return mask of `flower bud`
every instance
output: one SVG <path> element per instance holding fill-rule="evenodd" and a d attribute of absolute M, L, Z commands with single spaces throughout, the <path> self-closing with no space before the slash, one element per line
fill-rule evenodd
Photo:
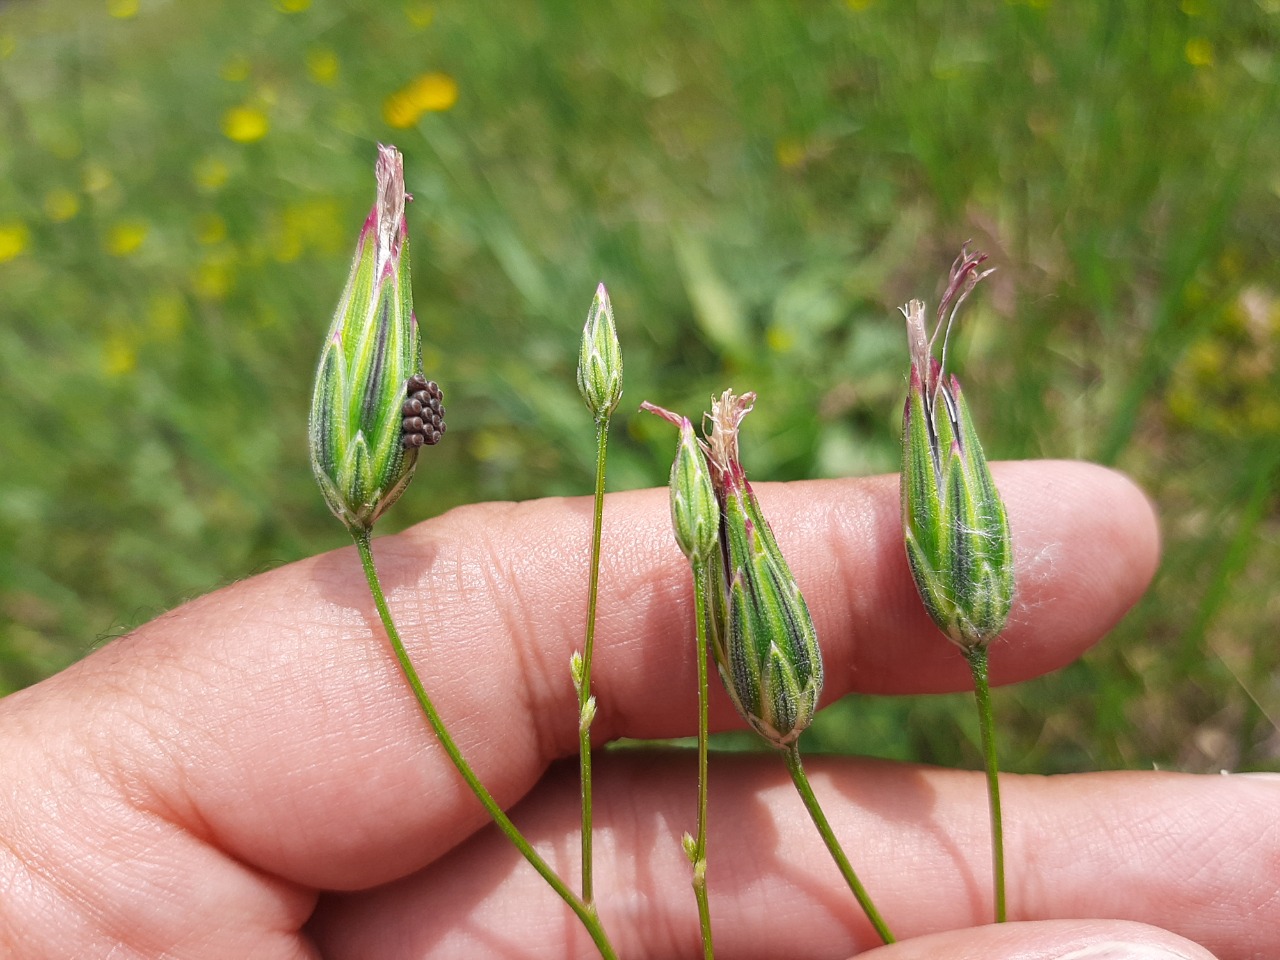
<path fill-rule="evenodd" d="M 987 256 L 969 253 L 966 247 L 953 265 L 950 280 L 941 302 L 933 335 L 926 336 L 923 301 L 913 300 L 902 308 L 907 324 L 911 356 L 910 386 L 904 413 L 901 500 L 906 551 L 916 587 L 933 621 L 952 641 L 968 652 L 983 648 L 1004 628 L 1012 604 L 1014 577 L 1010 535 L 1005 508 L 991 476 L 958 380 L 944 372 L 946 340 L 959 306 L 977 283 L 992 271 L 978 272 Z M 944 342 L 942 360 L 933 359 L 932 348 L 941 333 Z"/>
<path fill-rule="evenodd" d="M 689 419 L 646 402 L 640 408 L 662 417 L 677 426 L 680 431 L 680 438 L 671 469 L 669 486 L 672 523 L 676 541 L 687 558 L 695 565 L 710 560 L 715 554 L 718 542 L 719 508 L 707 463 Z"/>
<path fill-rule="evenodd" d="M 401 154 L 393 147 L 380 145 L 376 169 L 377 198 L 360 234 L 349 278 L 333 319 L 317 370 L 308 430 L 313 470 L 329 508 L 356 535 L 366 535 L 377 518 L 398 498 L 410 480 L 420 446 L 437 442 L 444 430 L 440 388 L 420 375 L 421 357 L 417 323 L 412 306 L 404 184 Z"/>
<path fill-rule="evenodd" d="M 751 392 L 737 398 L 727 390 L 709 412 L 712 433 L 703 446 L 720 509 L 718 587 L 711 590 L 711 649 L 724 683 L 739 713 L 763 737 L 778 748 L 791 745 L 809 725 L 817 708 L 823 681 L 821 653 L 810 614 L 797 584 L 752 491 L 739 460 L 737 434 L 742 419 L 752 408 L 756 396 Z"/>
<path fill-rule="evenodd" d="M 605 286 L 602 282 L 598 287 L 583 330 L 577 374 L 577 383 L 584 401 L 598 423 L 610 417 L 622 395 L 622 359 L 610 302 Z"/>

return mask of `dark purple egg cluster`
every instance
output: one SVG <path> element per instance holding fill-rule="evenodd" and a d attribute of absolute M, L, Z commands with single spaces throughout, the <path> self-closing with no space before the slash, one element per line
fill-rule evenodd
<path fill-rule="evenodd" d="M 440 440 L 445 430 L 444 416 L 445 410 L 442 404 L 442 392 L 436 382 L 426 380 L 420 375 L 415 375 L 409 379 L 407 388 L 408 398 L 402 409 L 402 441 L 405 448 L 413 449 L 425 445 L 434 445 Z"/>

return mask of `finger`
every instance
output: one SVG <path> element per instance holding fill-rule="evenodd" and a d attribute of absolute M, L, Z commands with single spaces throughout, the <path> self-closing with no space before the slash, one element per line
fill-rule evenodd
<path fill-rule="evenodd" d="M 832 758 L 807 763 L 813 789 L 884 920 L 902 942 L 883 957 L 1061 957 L 1096 947 L 1099 933 L 1134 941 L 1135 931 L 1068 923 L 1078 918 L 1131 921 L 1172 931 L 1173 936 L 1150 935 L 1150 948 L 1182 946 L 1184 958 L 1236 960 L 1280 955 L 1280 833 L 1273 825 L 1280 784 L 1248 778 L 1139 773 L 1004 778 L 1009 918 L 1015 921 L 1063 920 L 1059 927 L 1006 926 L 932 940 L 928 937 L 992 923 L 990 848 L 984 780 L 976 773 Z M 815 832 L 778 756 L 714 756 L 707 879 L 716 955 L 723 958 L 850 956 L 880 944 Z M 588 956 L 591 946 L 565 909 L 494 831 L 487 830 L 418 875 L 370 892 L 327 897 L 313 924 L 322 952 L 335 960 L 376 955 L 393 943 L 415 958 L 458 956 Z M 694 762 L 687 754 L 624 752 L 608 753 L 597 762 L 596 900 L 621 957 L 652 958 L 697 955 L 700 931 L 680 835 L 694 826 Z M 554 766 L 544 786 L 515 812 L 532 840 L 557 868 L 574 877 L 576 852 L 576 773 L 570 763 Z M 1051 952 L 1046 930 L 1060 936 L 1058 953 Z M 1178 937 L 1204 945 L 1200 953 L 1187 948 Z M 947 945 L 956 952 L 929 952 L 929 945 Z"/>
<path fill-rule="evenodd" d="M 114 758 L 118 778 L 154 794 L 153 804 L 252 865 L 308 886 L 347 888 L 378 883 L 424 865 L 486 821 L 431 735 L 391 656 L 353 551 L 347 549 L 288 566 L 187 604 L 22 696 L 77 706 L 71 723 Z M 589 499 L 485 505 L 457 510 L 374 545 L 391 608 L 438 707 L 481 778 L 504 805 L 516 801 L 536 782 L 550 760 L 576 749 L 576 713 L 567 665 L 585 621 Z M 927 620 L 913 594 L 900 541 L 895 480 L 882 479 L 765 485 L 759 494 L 811 604 L 825 651 L 829 698 L 853 689 L 936 690 L 968 684 L 962 660 Z M 999 472 L 1018 546 L 1020 603 L 1015 622 L 992 657 L 996 680 L 1030 676 L 1068 661 L 1116 620 L 1144 588 L 1155 562 L 1155 528 L 1144 498 L 1119 475 L 1081 463 L 1007 464 Z M 695 710 L 689 571 L 672 542 L 665 491 L 642 491 L 609 498 L 593 692 L 598 696 L 597 738 L 670 736 L 692 732 Z M 739 724 L 718 685 L 713 695 L 718 726 Z"/>
<path fill-rule="evenodd" d="M 1077 920 L 1012 923 L 971 928 L 930 935 L 873 950 L 859 955 L 864 960 L 1216 960 L 1209 951 L 1187 939 L 1155 927 L 1126 921 Z"/>

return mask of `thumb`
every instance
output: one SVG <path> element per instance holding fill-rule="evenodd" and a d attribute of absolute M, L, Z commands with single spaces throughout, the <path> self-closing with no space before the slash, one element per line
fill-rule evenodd
<path fill-rule="evenodd" d="M 859 954 L 857 960 L 1214 960 L 1214 955 L 1203 947 L 1163 929 L 1135 922 L 1106 920 L 1054 920 L 997 924 L 951 931 L 914 938 Z"/>

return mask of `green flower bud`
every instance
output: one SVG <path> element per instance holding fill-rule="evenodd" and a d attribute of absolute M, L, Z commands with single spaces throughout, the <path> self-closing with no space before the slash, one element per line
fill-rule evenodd
<path fill-rule="evenodd" d="M 645 401 L 640 408 L 662 417 L 677 426 L 680 431 L 679 443 L 672 465 L 669 484 L 672 525 L 678 545 L 687 558 L 695 565 L 710 560 L 718 547 L 719 507 L 707 464 L 691 423 L 687 418 L 663 409 Z"/>
<path fill-rule="evenodd" d="M 907 324 L 911 356 L 910 386 L 904 413 L 901 500 L 906 553 L 918 591 L 934 623 L 956 644 L 967 651 L 983 648 L 1004 628 L 1012 604 L 1014 577 L 1010 535 L 1005 508 L 991 476 L 958 380 L 944 373 L 946 339 L 959 306 L 980 280 L 992 271 L 979 272 L 985 254 L 969 254 L 967 247 L 953 265 L 949 283 L 941 302 L 933 335 L 926 336 L 923 301 L 913 300 L 902 308 Z M 933 358 L 932 349 L 940 333 L 944 339 L 942 361 Z"/>
<path fill-rule="evenodd" d="M 577 380 L 581 395 L 598 423 L 611 416 L 622 395 L 622 359 L 610 301 L 605 287 L 602 282 L 598 287 L 585 324 L 581 341 Z"/>
<path fill-rule="evenodd" d="M 366 535 L 378 517 L 397 499 L 410 481 L 420 445 L 436 443 L 445 429 L 439 387 L 421 377 L 421 356 L 417 323 L 412 306 L 405 194 L 401 154 L 393 147 L 380 145 L 376 168 L 376 201 L 361 231 L 347 284 L 336 310 L 317 369 L 309 426 L 312 468 L 330 510 L 356 535 Z"/>
<path fill-rule="evenodd" d="M 809 725 L 816 711 L 823 680 L 821 653 L 807 606 L 739 462 L 737 433 L 742 420 L 752 408 L 756 396 L 751 392 L 737 398 L 728 390 L 713 404 L 709 417 L 713 431 L 703 447 L 720 507 L 718 585 L 711 590 L 711 647 L 720 675 L 739 713 L 764 738 L 779 748 L 791 745 Z"/>

